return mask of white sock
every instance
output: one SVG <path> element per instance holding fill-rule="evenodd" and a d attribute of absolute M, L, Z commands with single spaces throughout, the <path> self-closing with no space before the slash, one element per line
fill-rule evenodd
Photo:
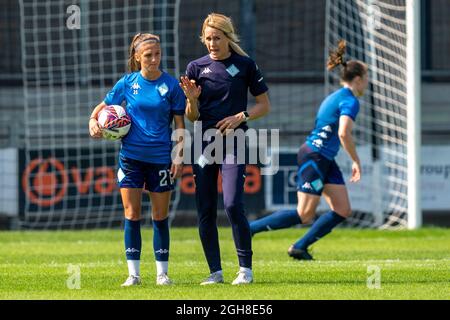
<path fill-rule="evenodd" d="M 252 274 L 252 270 L 251 268 L 241 267 L 239 268 L 240 272 L 245 272 L 247 274 Z"/>
<path fill-rule="evenodd" d="M 157 275 L 160 275 L 164 273 L 168 274 L 168 261 L 158 261 L 156 260 Z"/>
<path fill-rule="evenodd" d="M 140 260 L 127 260 L 128 269 L 129 271 L 129 275 L 138 276 L 140 276 Z"/>

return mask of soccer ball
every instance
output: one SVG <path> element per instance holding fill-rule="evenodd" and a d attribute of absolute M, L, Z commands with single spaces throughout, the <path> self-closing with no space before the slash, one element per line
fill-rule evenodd
<path fill-rule="evenodd" d="M 120 139 L 125 136 L 128 132 L 131 126 L 131 120 L 122 106 L 118 105 L 110 105 L 103 108 L 100 112 L 98 116 L 98 121 L 99 125 L 102 130 L 103 134 L 103 138 L 110 140 L 116 140 Z"/>

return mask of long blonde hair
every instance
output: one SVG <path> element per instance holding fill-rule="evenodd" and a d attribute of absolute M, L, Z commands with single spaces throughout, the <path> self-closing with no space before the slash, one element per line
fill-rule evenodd
<path fill-rule="evenodd" d="M 139 71 L 141 67 L 139 62 L 135 59 L 135 55 L 139 46 L 145 42 L 149 42 L 160 43 L 160 39 L 159 36 L 153 34 L 147 33 L 137 33 L 133 38 L 130 45 L 129 49 L 128 68 L 130 72 L 132 72 Z"/>
<path fill-rule="evenodd" d="M 223 32 L 230 42 L 230 46 L 233 51 L 242 56 L 249 56 L 238 44 L 240 40 L 238 36 L 235 31 L 231 18 L 221 14 L 215 13 L 210 13 L 205 19 L 203 23 L 202 29 L 202 33 L 200 38 L 202 43 L 205 44 L 205 31 L 206 27 L 211 27 L 219 30 Z"/>

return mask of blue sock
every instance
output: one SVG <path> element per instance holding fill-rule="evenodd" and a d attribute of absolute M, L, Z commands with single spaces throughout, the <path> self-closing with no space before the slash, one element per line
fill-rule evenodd
<path fill-rule="evenodd" d="M 333 211 L 329 212 L 324 214 L 319 217 L 313 224 L 308 232 L 298 241 L 294 244 L 294 248 L 299 249 L 305 250 L 312 244 L 331 232 L 334 227 L 346 219 Z"/>
<path fill-rule="evenodd" d="M 153 232 L 154 230 L 153 239 L 153 244 L 155 255 L 156 261 L 168 261 L 169 257 L 169 245 L 170 243 L 168 218 L 160 221 L 153 220 Z"/>
<path fill-rule="evenodd" d="M 127 260 L 140 260 L 141 249 L 142 245 L 140 228 L 141 226 L 141 221 L 134 221 L 125 219 L 124 226 L 124 233 L 125 251 Z"/>
<path fill-rule="evenodd" d="M 274 213 L 250 223 L 250 228 L 252 235 L 263 231 L 267 231 L 279 229 L 288 228 L 294 225 L 301 224 L 302 222 L 296 210 L 281 210 Z"/>

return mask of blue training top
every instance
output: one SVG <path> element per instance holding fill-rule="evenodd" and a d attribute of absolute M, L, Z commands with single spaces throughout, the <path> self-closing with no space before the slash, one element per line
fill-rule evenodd
<path fill-rule="evenodd" d="M 196 85 L 200 85 L 202 89 L 199 99 L 199 118 L 202 122 L 202 129 L 205 130 L 214 127 L 221 120 L 229 116 L 234 115 L 247 109 L 247 96 L 248 88 L 253 96 L 257 96 L 264 93 L 268 90 L 263 77 L 255 62 L 251 58 L 240 55 L 232 51 L 229 58 L 222 60 L 214 60 L 208 55 L 200 58 L 189 63 L 187 67 L 186 74 L 190 80 L 196 80 Z M 244 123 L 238 127 L 246 130 L 248 126 Z"/>
<path fill-rule="evenodd" d="M 354 122 L 359 111 L 359 102 L 352 92 L 349 88 L 344 87 L 330 94 L 322 103 L 318 111 L 316 118 L 315 127 L 306 140 L 307 145 L 314 151 L 319 153 L 325 157 L 331 160 L 337 155 L 340 145 L 340 141 L 338 136 L 339 124 L 339 118 L 344 115 L 349 116 Z"/>
<path fill-rule="evenodd" d="M 149 80 L 143 77 L 139 71 L 123 76 L 106 96 L 104 102 L 108 105 L 121 105 L 124 100 L 126 101 L 126 110 L 131 119 L 131 127 L 129 132 L 122 140 L 122 145 L 120 153 L 125 157 L 150 163 L 161 164 L 166 164 L 171 162 L 171 151 L 172 147 L 171 134 L 172 133 L 171 126 L 173 115 L 184 115 L 186 102 L 184 94 L 177 79 L 164 72 L 155 80 Z"/>

